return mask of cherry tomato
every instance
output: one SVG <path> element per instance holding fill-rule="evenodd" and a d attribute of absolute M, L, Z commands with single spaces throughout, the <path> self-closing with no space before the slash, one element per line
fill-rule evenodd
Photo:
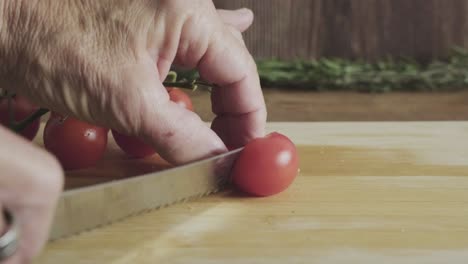
<path fill-rule="evenodd" d="M 47 150 L 56 156 L 65 170 L 70 170 L 83 169 L 89 167 L 95 166 L 104 154 L 107 146 L 108 130 L 70 117 L 62 118 L 57 115 L 53 115 L 48 121 L 44 129 L 43 137 L 44 141 L 44 145 Z"/>
<path fill-rule="evenodd" d="M 40 108 L 36 106 L 23 97 L 18 95 L 14 96 L 12 99 L 11 104 L 14 115 L 14 121 L 19 122 L 23 120 L 31 115 Z M 31 141 L 34 139 L 38 132 L 40 124 L 40 119 L 38 118 L 30 124 L 23 130 L 19 132 L 20 135 L 27 139 Z M 9 119 L 10 121 L 8 106 L 8 99 L 5 98 L 0 101 L 0 124 L 1 124 L 7 127 L 9 126 Z"/>
<path fill-rule="evenodd" d="M 167 88 L 170 98 L 170 100 L 182 106 L 183 107 L 192 111 L 194 110 L 193 104 L 189 96 L 179 88 Z"/>
<path fill-rule="evenodd" d="M 112 134 L 117 145 L 126 153 L 130 156 L 134 158 L 142 158 L 147 157 L 153 155 L 156 151 L 149 145 L 144 142 L 138 138 L 125 135 L 118 132 L 112 129 Z"/>
<path fill-rule="evenodd" d="M 264 137 L 255 139 L 248 143 L 241 152 L 233 167 L 232 176 L 233 183 L 242 191 L 255 196 L 269 196 L 277 194 L 283 191 L 289 187 L 297 176 L 299 163 L 298 158 L 297 149 L 291 140 L 285 136 L 275 132 Z"/>

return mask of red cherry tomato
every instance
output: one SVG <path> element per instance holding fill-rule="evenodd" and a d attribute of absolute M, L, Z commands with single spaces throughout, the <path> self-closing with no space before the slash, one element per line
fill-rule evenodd
<path fill-rule="evenodd" d="M 108 130 L 73 118 L 62 118 L 57 115 L 53 115 L 48 121 L 45 127 L 43 136 L 45 148 L 50 152 L 55 155 L 62 165 L 65 170 L 70 170 L 83 169 L 89 167 L 95 166 L 105 153 L 107 142 L 107 138 Z"/>
<path fill-rule="evenodd" d="M 167 88 L 170 98 L 170 100 L 178 104 L 183 107 L 192 111 L 194 110 L 193 104 L 189 96 L 179 88 Z"/>
<path fill-rule="evenodd" d="M 149 145 L 144 142 L 138 138 L 125 135 L 118 132 L 112 129 L 112 134 L 117 145 L 126 153 L 130 156 L 134 158 L 142 158 L 147 157 L 153 155 L 156 151 Z"/>
<path fill-rule="evenodd" d="M 19 122 L 23 120 L 31 115 L 40 108 L 34 105 L 25 98 L 21 96 L 17 95 L 12 99 L 11 104 L 14 115 L 14 121 Z M 30 141 L 34 139 L 39 129 L 40 124 L 40 120 L 39 118 L 27 126 L 24 130 L 20 131 L 19 134 Z M 5 98 L 0 101 L 0 124 L 5 126 L 9 126 L 9 122 L 8 99 Z"/>
<path fill-rule="evenodd" d="M 269 196 L 277 194 L 283 191 L 289 187 L 295 179 L 298 172 L 298 156 L 296 148 L 292 141 L 282 134 L 276 133 L 272 133 L 263 138 L 258 138 L 253 140 L 247 144 L 240 154 L 234 165 L 232 173 L 232 179 L 235 185 L 242 191 L 255 196 Z"/>

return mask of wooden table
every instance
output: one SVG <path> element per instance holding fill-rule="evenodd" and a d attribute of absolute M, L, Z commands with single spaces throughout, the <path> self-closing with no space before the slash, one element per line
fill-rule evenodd
<path fill-rule="evenodd" d="M 279 122 L 315 122 L 372 121 L 468 121 L 468 89 L 454 92 L 400 92 L 394 91 L 387 93 L 362 93 L 350 91 L 336 91 L 312 92 L 307 89 L 301 90 L 291 87 L 282 89 L 264 88 L 263 93 L 268 111 L 268 117 L 270 121 Z M 202 90 L 198 90 L 190 93 L 195 110 L 202 119 L 207 121 L 212 120 L 215 116 L 212 111 L 211 106 L 210 94 Z"/>
<path fill-rule="evenodd" d="M 343 263 L 468 263 L 468 122 L 444 122 L 352 123 L 270 123 L 268 129 L 282 132 L 291 137 L 299 147 L 301 163 L 301 174 L 288 190 L 274 197 L 252 198 L 229 192 L 217 194 L 142 215 L 68 239 L 50 243 L 35 263 L 61 264 L 86 263 Z"/>

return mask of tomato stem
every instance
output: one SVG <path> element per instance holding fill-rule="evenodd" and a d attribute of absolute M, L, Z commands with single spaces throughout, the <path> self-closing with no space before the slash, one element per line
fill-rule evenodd
<path fill-rule="evenodd" d="M 14 122 L 13 120 L 10 124 L 10 128 L 17 133 L 25 129 L 26 127 L 37 119 L 49 112 L 49 110 L 44 108 L 40 108 L 32 114 L 23 120 L 19 122 Z"/>
<path fill-rule="evenodd" d="M 163 82 L 163 85 L 167 87 L 175 87 L 184 89 L 188 89 L 194 91 L 198 89 L 200 87 L 206 87 L 210 92 L 212 89 L 212 88 L 216 87 L 215 85 L 201 81 L 199 81 L 193 80 L 195 81 L 188 82 L 184 81 L 176 82 Z"/>
<path fill-rule="evenodd" d="M 176 82 L 177 80 L 177 73 L 173 71 L 170 71 L 167 76 L 165 81 L 168 82 Z"/>

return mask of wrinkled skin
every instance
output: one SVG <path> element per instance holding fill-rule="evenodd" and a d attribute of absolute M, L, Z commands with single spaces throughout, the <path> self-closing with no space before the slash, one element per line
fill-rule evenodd
<path fill-rule="evenodd" d="M 252 24 L 253 14 L 248 10 L 229 11 L 216 10 L 212 2 L 207 0 L 69 0 L 7 0 L 0 2 L 0 86 L 25 96 L 38 105 L 131 135 L 145 138 L 167 160 L 177 165 L 224 152 L 230 147 L 242 146 L 252 139 L 264 135 L 266 112 L 255 63 L 244 45 L 241 33 Z M 42 248 L 55 204 L 61 189 L 63 172 L 51 156 L 2 129 L 0 133 L 0 205 L 13 209 L 26 229 L 19 252 L 11 259 L 9 263 L 28 263 Z M 162 83 L 172 64 L 187 68 L 197 68 L 204 79 L 220 86 L 212 92 L 212 108 L 216 116 L 210 128 L 194 113 L 172 103 Z M 18 193 L 22 194 L 21 199 L 13 199 Z M 11 149 L 15 149 L 15 155 L 11 155 Z"/>

